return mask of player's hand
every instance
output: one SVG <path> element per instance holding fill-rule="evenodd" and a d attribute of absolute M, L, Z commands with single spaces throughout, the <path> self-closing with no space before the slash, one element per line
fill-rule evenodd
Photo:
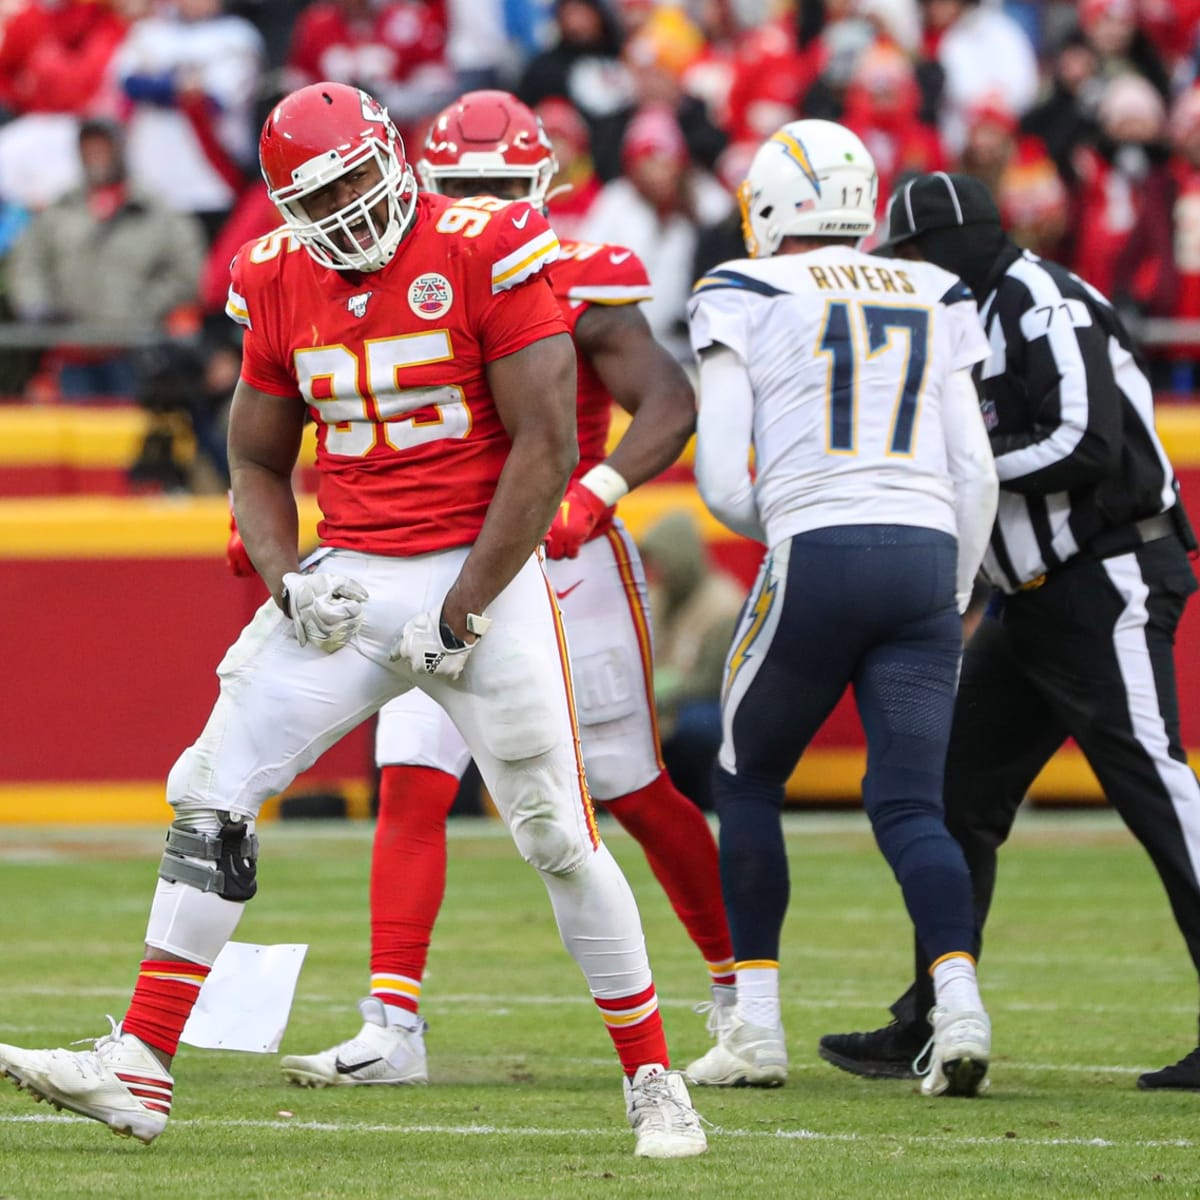
<path fill-rule="evenodd" d="M 250 577 L 256 574 L 256 570 L 247 552 L 238 529 L 232 505 L 232 495 L 230 495 L 230 532 L 226 548 L 226 561 L 233 574 L 239 577 Z"/>
<path fill-rule="evenodd" d="M 445 623 L 431 613 L 425 612 L 412 617 L 406 624 L 391 648 L 389 656 L 392 661 L 405 660 L 419 674 L 438 675 L 454 679 L 461 675 L 466 665 L 467 658 L 478 641 L 478 635 L 473 642 L 466 642 L 456 636 Z"/>
<path fill-rule="evenodd" d="M 547 556 L 552 559 L 575 558 L 600 522 L 613 511 L 613 506 L 606 505 L 604 501 L 580 481 L 576 480 L 570 484 L 556 514 L 545 540 Z"/>
<path fill-rule="evenodd" d="M 284 613 L 290 617 L 300 646 L 311 644 L 329 654 L 343 647 L 357 632 L 363 620 L 363 605 L 368 599 L 368 591 L 358 581 L 331 574 L 316 574 L 306 575 L 292 572 L 282 576 Z"/>

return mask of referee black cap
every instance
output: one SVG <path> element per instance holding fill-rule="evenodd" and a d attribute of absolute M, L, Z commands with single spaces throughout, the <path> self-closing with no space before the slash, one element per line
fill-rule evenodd
<path fill-rule="evenodd" d="M 877 253 L 885 253 L 896 245 L 935 230 L 981 224 L 1000 225 L 1001 220 L 998 208 L 987 186 L 975 177 L 937 172 L 918 176 L 900 187 L 890 198 L 887 213 L 887 237 L 877 248 Z"/>

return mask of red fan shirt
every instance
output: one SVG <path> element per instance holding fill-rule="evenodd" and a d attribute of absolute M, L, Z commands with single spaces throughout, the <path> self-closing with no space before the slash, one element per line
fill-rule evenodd
<path fill-rule="evenodd" d="M 317 531 L 325 544 L 379 554 L 414 555 L 472 543 L 477 536 L 511 445 L 487 385 L 485 365 L 566 329 L 542 269 L 558 255 L 558 241 L 542 216 L 523 202 L 507 203 L 482 196 L 459 202 L 439 195 L 420 194 L 413 223 L 390 264 L 373 274 L 323 269 L 282 229 L 243 246 L 234 261 L 226 313 L 244 326 L 242 379 L 261 392 L 303 398 L 317 426 L 318 501 L 323 517 Z"/>

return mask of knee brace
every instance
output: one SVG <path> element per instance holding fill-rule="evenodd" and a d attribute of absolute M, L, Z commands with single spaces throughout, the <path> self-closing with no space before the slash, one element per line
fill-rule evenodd
<path fill-rule="evenodd" d="M 253 898 L 257 889 L 256 876 L 258 841 L 251 822 L 234 818 L 228 813 L 214 813 L 219 822 L 216 831 L 192 827 L 179 817 L 169 828 L 159 874 L 164 881 L 183 884 L 203 892 L 213 892 L 226 900 L 243 903 Z"/>

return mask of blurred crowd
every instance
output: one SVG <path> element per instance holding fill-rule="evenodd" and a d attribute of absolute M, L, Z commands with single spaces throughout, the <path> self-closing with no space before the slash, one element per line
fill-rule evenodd
<path fill-rule="evenodd" d="M 240 243 L 278 224 L 256 168 L 256 132 L 273 101 L 298 86 L 324 78 L 360 84 L 387 104 L 415 161 L 430 118 L 459 91 L 484 85 L 511 89 L 539 113 L 555 145 L 560 167 L 549 196 L 550 217 L 562 238 L 619 242 L 643 257 L 656 290 L 646 314 L 659 338 L 685 359 L 684 305 L 693 280 L 716 261 L 743 255 L 735 193 L 755 146 L 786 120 L 812 115 L 843 121 L 863 138 L 880 168 L 880 204 L 909 173 L 954 168 L 986 181 L 1019 243 L 1076 269 L 1138 322 L 1147 317 L 1200 318 L 1200 0 L 373 0 L 0 0 L 0 392 L 34 402 L 103 398 L 140 402 L 162 419 L 136 468 L 145 486 L 186 489 L 191 481 L 171 452 L 174 425 L 185 420 L 218 485 L 225 473 L 221 419 L 239 367 L 236 330 L 222 315 L 229 261 Z M 1186 392 L 1199 383 L 1200 341 L 1153 345 L 1158 386 Z"/>

